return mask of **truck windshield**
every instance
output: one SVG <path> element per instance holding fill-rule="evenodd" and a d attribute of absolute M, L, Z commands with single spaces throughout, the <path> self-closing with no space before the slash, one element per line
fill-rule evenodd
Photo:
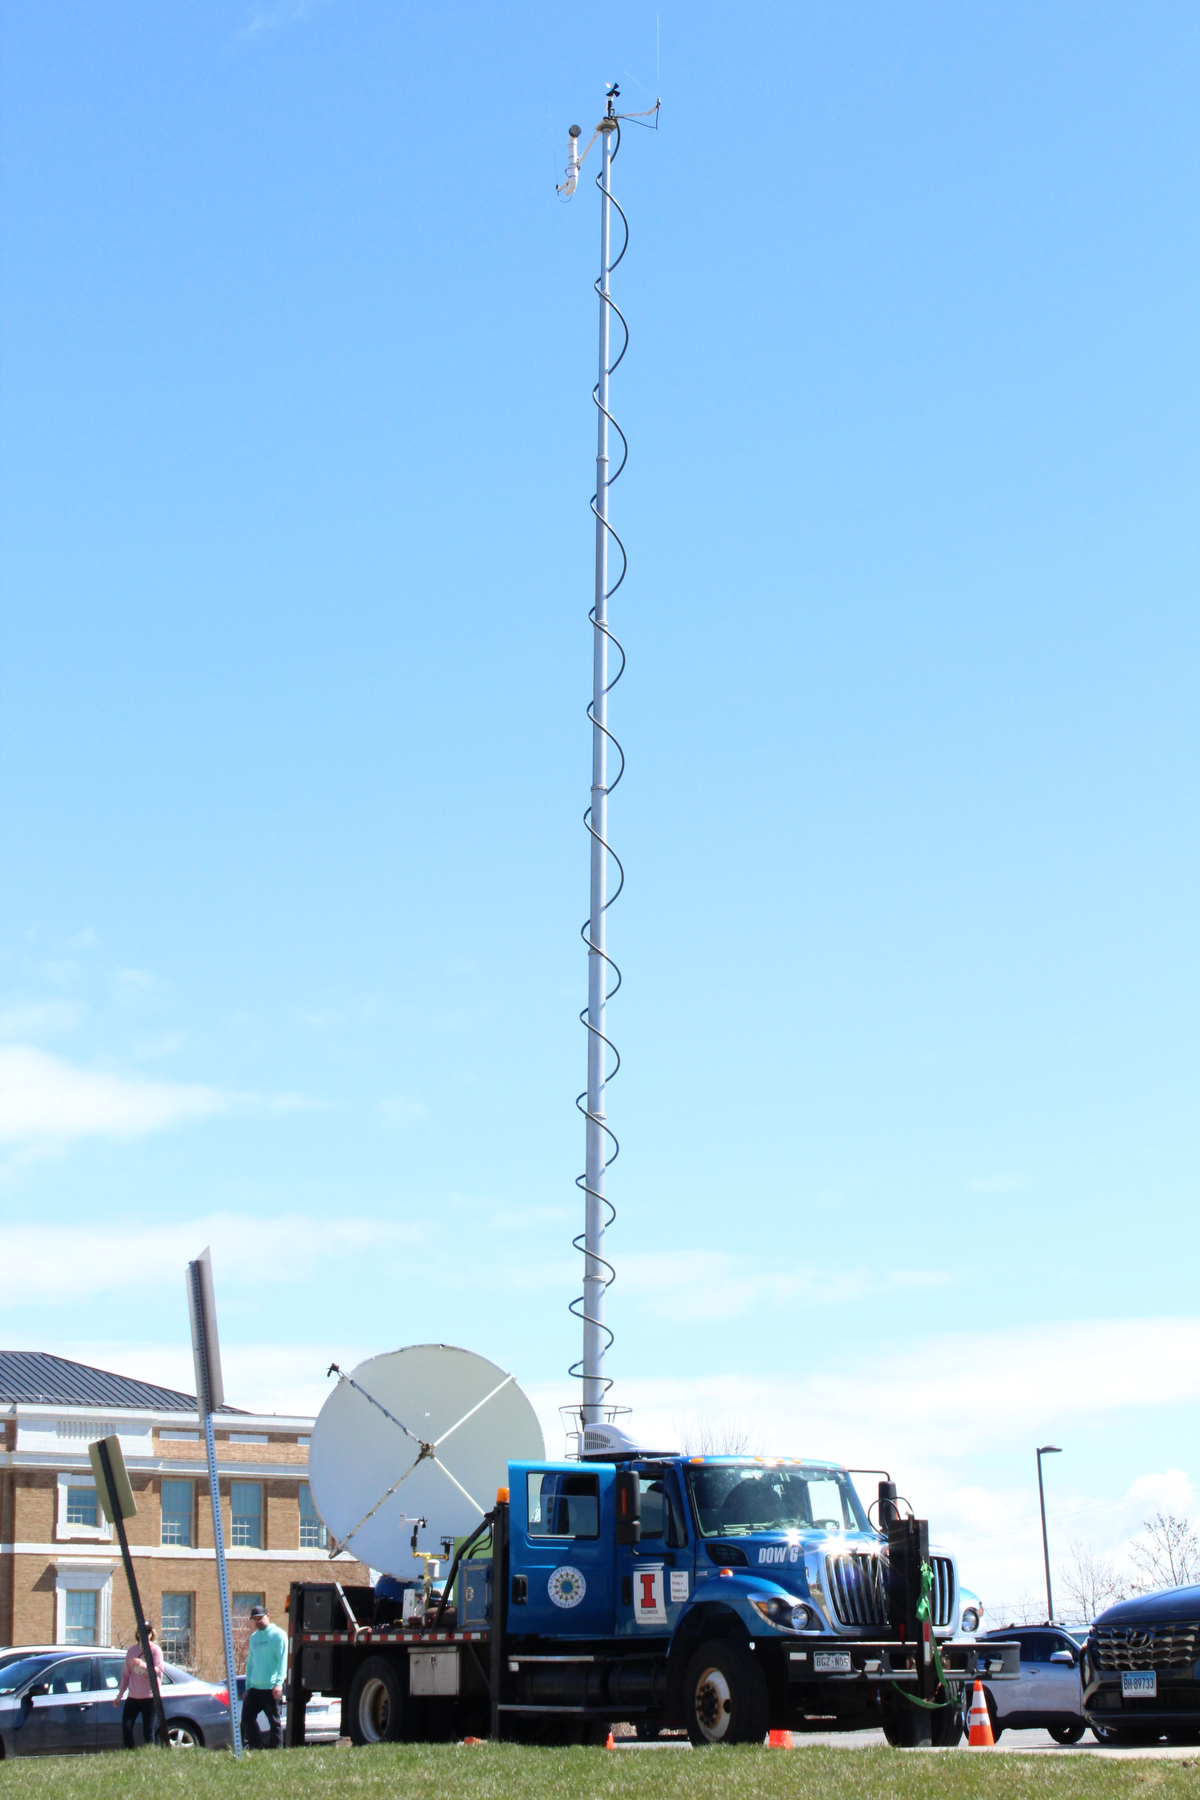
<path fill-rule="evenodd" d="M 786 1467 L 755 1462 L 687 1465 L 686 1475 L 702 1537 L 725 1537 L 760 1532 L 869 1530 L 861 1505 L 848 1476 L 831 1469 L 791 1465 Z"/>

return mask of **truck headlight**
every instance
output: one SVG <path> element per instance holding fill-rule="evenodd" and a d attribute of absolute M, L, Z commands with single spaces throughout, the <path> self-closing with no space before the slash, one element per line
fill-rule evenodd
<path fill-rule="evenodd" d="M 765 1622 L 780 1630 L 798 1632 L 810 1629 L 814 1622 L 814 1615 L 808 1606 L 785 1595 L 776 1595 L 764 1600 L 752 1599 L 750 1604 Z"/>
<path fill-rule="evenodd" d="M 981 1616 L 979 1610 L 973 1607 L 968 1607 L 962 1614 L 961 1628 L 966 1633 L 973 1633 L 978 1630 L 981 1622 Z"/>

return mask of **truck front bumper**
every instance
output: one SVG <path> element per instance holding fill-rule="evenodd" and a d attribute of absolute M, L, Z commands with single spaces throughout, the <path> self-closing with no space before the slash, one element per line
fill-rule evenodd
<path fill-rule="evenodd" d="M 918 1683 L 920 1672 L 919 1661 L 924 1647 L 919 1642 L 869 1641 L 830 1638 L 788 1641 L 786 1649 L 789 1682 L 888 1683 Z M 978 1679 L 1015 1679 L 1019 1674 L 1019 1643 L 938 1643 L 946 1679 L 954 1688 Z"/>

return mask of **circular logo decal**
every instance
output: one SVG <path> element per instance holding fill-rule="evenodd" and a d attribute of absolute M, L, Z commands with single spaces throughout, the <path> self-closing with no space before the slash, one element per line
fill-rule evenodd
<path fill-rule="evenodd" d="M 575 1607 L 583 1600 L 586 1592 L 586 1581 L 581 1571 L 571 1565 L 564 1565 L 553 1571 L 549 1578 L 548 1589 L 550 1599 L 558 1608 L 569 1609 Z"/>

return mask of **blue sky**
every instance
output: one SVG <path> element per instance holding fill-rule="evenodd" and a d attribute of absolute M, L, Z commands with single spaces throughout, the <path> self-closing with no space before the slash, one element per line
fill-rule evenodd
<path fill-rule="evenodd" d="M 630 659 L 612 714 L 630 762 L 610 826 L 629 875 L 609 939 L 626 979 L 610 1018 L 625 1064 L 609 1100 L 618 1136 L 611 1373 L 648 1422 L 744 1419 L 763 1446 L 887 1463 L 998 1600 L 1038 1587 L 1032 1447 L 1054 1438 L 1056 1530 L 1116 1550 L 1151 1502 L 1196 1511 L 1197 648 L 1197 15 L 1183 5 L 406 7 L 347 0 L 222 0 L 200 10 L 9 8 L 1 18 L 0 485 L 0 1115 L 3 1339 L 186 1380 L 182 1262 L 212 1241 L 227 1362 L 247 1404 L 318 1406 L 327 1362 L 429 1339 L 463 1343 L 514 1369 L 551 1420 L 572 1358 L 585 984 L 586 805 L 597 197 L 587 181 L 567 207 L 554 199 L 571 121 L 590 126 L 614 77 L 631 108 L 665 99 L 659 133 L 626 132 L 615 177 L 633 232 L 616 290 L 633 338 L 612 394 L 632 455 L 612 506 L 631 558 L 614 621 Z"/>

